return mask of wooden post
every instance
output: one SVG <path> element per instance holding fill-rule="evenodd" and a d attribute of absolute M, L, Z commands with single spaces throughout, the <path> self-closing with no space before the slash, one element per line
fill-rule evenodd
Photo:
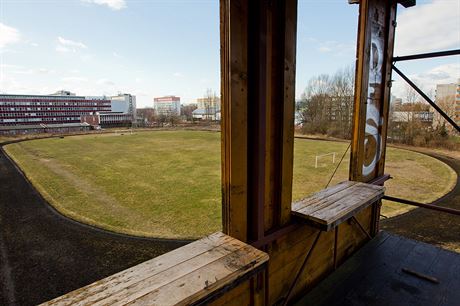
<path fill-rule="evenodd" d="M 241 240 L 254 242 L 262 239 L 266 232 L 286 224 L 290 221 L 292 190 L 293 144 L 295 97 L 295 56 L 296 46 L 297 0 L 275 0 L 271 1 L 259 0 L 221 0 L 221 26 L 222 156 L 223 229 L 225 233 Z"/>
<path fill-rule="evenodd" d="M 349 180 L 367 182 L 384 174 L 385 153 L 390 99 L 391 75 L 391 62 L 393 57 L 394 35 L 396 23 L 396 1 L 368 0 L 361 0 L 358 35 L 354 112 Z M 380 203 L 376 203 L 373 209 L 373 216 L 371 221 L 372 235 L 377 234 L 380 211 Z"/>

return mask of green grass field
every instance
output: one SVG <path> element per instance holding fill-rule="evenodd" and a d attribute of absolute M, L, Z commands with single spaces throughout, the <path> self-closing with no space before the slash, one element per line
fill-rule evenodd
<path fill-rule="evenodd" d="M 62 213 L 74 219 L 115 231 L 144 236 L 176 238 L 197 238 L 221 228 L 220 162 L 220 134 L 216 132 L 184 131 L 154 131 L 122 135 L 111 134 L 79 136 L 28 141 L 5 146 L 7 153 L 16 161 L 43 196 Z M 456 175 L 448 166 L 428 156 L 404 150 L 389 148 L 387 156 L 387 171 L 395 178 L 387 183 L 387 194 L 425 202 L 431 201 L 448 192 L 455 185 Z M 295 200 L 324 188 L 335 167 L 330 160 L 323 159 L 319 167 L 315 170 L 315 155 L 336 152 L 338 161 L 346 148 L 348 143 L 297 139 L 295 143 L 295 154 L 293 196 Z M 400 213 L 408 207 L 385 202 L 382 214 L 390 216 Z M 331 184 L 347 179 L 349 156 L 344 161 Z"/>

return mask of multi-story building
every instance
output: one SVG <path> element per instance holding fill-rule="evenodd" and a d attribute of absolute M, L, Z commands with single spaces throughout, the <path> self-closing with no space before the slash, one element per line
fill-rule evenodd
<path fill-rule="evenodd" d="M 211 96 L 209 97 L 199 98 L 197 99 L 197 103 L 198 109 L 202 109 L 211 108 L 220 110 L 221 106 L 221 102 L 219 97 L 215 96 Z"/>
<path fill-rule="evenodd" d="M 458 124 L 460 124 L 460 78 L 456 83 L 444 84 L 438 84 L 436 87 L 436 104 L 449 116 Z M 435 113 L 433 124 L 435 127 L 444 122 L 444 120 L 440 114 L 433 109 Z M 447 125 L 449 129 L 454 129 L 448 125 Z"/>
<path fill-rule="evenodd" d="M 126 114 L 130 114 L 135 115 L 136 111 L 136 96 L 134 96 L 130 94 L 117 94 L 119 95 L 110 97 L 111 101 L 111 111 Z"/>
<path fill-rule="evenodd" d="M 460 79 L 458 79 L 457 84 L 455 98 L 455 110 L 454 119 L 457 124 L 460 125 Z"/>
<path fill-rule="evenodd" d="M 50 124 L 73 123 L 79 123 L 81 116 L 91 114 L 97 112 L 111 112 L 111 100 L 105 97 L 77 96 L 69 92 L 59 92 L 51 95 L 24 95 L 0 94 L 0 125 Z"/>
<path fill-rule="evenodd" d="M 181 112 L 181 110 L 180 97 L 172 96 L 163 96 L 165 97 L 160 97 L 154 98 L 154 108 L 157 115 L 176 116 L 180 116 Z"/>
<path fill-rule="evenodd" d="M 394 122 L 398 123 L 418 121 L 424 124 L 431 125 L 433 121 L 434 114 L 430 111 L 393 111 L 391 120 Z"/>
<path fill-rule="evenodd" d="M 221 106 L 220 98 L 216 96 L 209 96 L 211 97 L 197 98 L 197 104 L 198 108 L 193 111 L 193 119 L 210 120 L 220 120 Z"/>
<path fill-rule="evenodd" d="M 97 112 L 89 115 L 85 115 L 81 117 L 81 122 L 90 124 L 93 128 L 97 128 L 102 127 L 102 128 L 115 127 L 131 127 L 133 123 L 134 119 L 134 115 L 133 114 L 117 112 L 107 112 L 101 113 Z"/>

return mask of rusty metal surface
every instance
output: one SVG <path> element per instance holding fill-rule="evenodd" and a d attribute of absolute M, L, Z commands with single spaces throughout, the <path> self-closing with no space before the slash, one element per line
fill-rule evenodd
<path fill-rule="evenodd" d="M 414 83 L 403 73 L 396 67 L 393 65 L 392 67 L 395 72 L 402 78 L 427 102 L 447 121 L 450 125 L 458 131 L 460 132 L 460 128 L 453 119 L 450 118 L 437 104 L 433 101 Z"/>
<path fill-rule="evenodd" d="M 389 174 L 385 174 L 385 175 L 380 176 L 373 179 L 368 182 L 370 184 L 379 185 L 383 186 L 384 183 L 388 180 L 392 178 Z"/>
<path fill-rule="evenodd" d="M 447 213 L 460 216 L 460 210 L 455 209 L 436 205 L 432 204 L 426 204 L 413 201 L 399 198 L 390 196 L 384 196 L 384 199 L 389 201 L 410 205 L 424 208 Z M 435 202 L 432 203 L 436 203 L 436 200 Z"/>
<path fill-rule="evenodd" d="M 436 52 L 431 52 L 427 53 L 410 55 L 404 56 L 393 57 L 393 62 L 404 61 L 414 60 L 430 58 L 441 57 L 457 55 L 460 55 L 460 49 L 454 49 L 456 50 L 451 50 Z"/>

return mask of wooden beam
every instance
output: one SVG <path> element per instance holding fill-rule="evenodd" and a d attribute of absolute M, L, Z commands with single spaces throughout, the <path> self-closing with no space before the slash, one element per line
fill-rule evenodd
<path fill-rule="evenodd" d="M 360 11 L 358 35 L 354 112 L 350 170 L 350 180 L 366 182 L 384 174 L 384 169 L 386 134 L 388 122 L 388 114 L 390 99 L 391 73 L 391 61 L 393 54 L 393 50 L 396 10 L 396 2 L 376 0 L 361 0 L 360 5 Z"/>
<path fill-rule="evenodd" d="M 353 128 L 349 178 L 355 181 L 368 182 L 384 174 L 385 156 L 390 98 L 391 76 L 391 61 L 393 57 L 394 36 L 396 23 L 396 14 L 397 2 L 393 1 L 371 0 L 361 0 L 360 5 L 360 13 L 358 31 L 358 39 L 355 92 Z M 373 205 L 371 224 L 371 235 L 376 235 L 379 227 L 380 202 Z"/>
<path fill-rule="evenodd" d="M 248 8 L 245 0 L 221 0 L 220 4 L 221 16 L 221 65 L 222 121 L 222 198 L 223 232 L 242 241 L 247 241 L 248 204 L 247 199 L 247 135 L 248 73 L 248 45 L 247 29 L 248 19 Z"/>
<path fill-rule="evenodd" d="M 297 10 L 297 0 L 280 1 L 221 0 L 221 37 L 222 91 L 222 150 L 223 222 L 224 232 L 241 240 L 254 242 L 263 239 L 265 233 L 289 223 L 292 195 L 293 144 L 295 96 L 295 65 Z"/>

